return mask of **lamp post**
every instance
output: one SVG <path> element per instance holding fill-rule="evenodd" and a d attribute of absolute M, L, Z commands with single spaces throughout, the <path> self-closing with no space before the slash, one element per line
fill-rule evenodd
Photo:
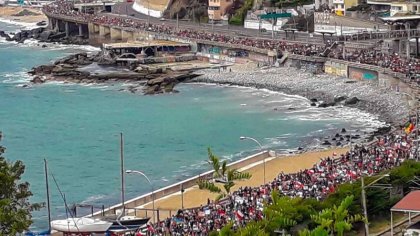
<path fill-rule="evenodd" d="M 148 4 L 148 16 L 147 20 L 148 24 L 148 28 L 150 25 L 150 0 L 147 0 Z"/>
<path fill-rule="evenodd" d="M 412 108 L 414 107 L 414 109 L 416 113 L 416 127 L 415 125 L 416 131 L 416 138 L 418 141 L 419 137 L 419 112 L 417 108 L 413 105 Z M 396 92 L 399 94 L 405 95 L 409 97 L 410 97 L 411 100 L 417 102 L 416 98 L 412 95 L 404 92 Z M 419 142 L 417 141 L 416 147 L 416 151 L 415 156 L 416 154 L 416 159 L 418 162 L 420 158 L 419 151 Z"/>
<path fill-rule="evenodd" d="M 262 152 L 263 150 L 263 148 L 260 142 L 254 138 L 250 137 L 242 136 L 241 135 L 240 140 L 250 140 L 258 144 L 259 147 Z M 263 184 L 267 183 L 266 182 L 266 169 L 265 158 L 264 156 L 263 163 Z"/>
<path fill-rule="evenodd" d="M 361 187 L 362 193 L 361 191 L 362 199 L 363 211 L 365 219 L 365 224 L 364 222 L 365 228 L 365 235 L 368 236 L 369 236 L 368 216 L 367 214 L 366 195 L 365 189 L 371 186 L 379 181 L 384 178 L 389 176 L 389 174 L 387 174 L 383 175 L 369 184 L 365 186 L 364 183 L 364 178 L 363 173 L 362 171 L 361 180 Z M 363 163 L 362 164 L 363 166 Z"/>
<path fill-rule="evenodd" d="M 143 172 L 135 170 L 126 170 L 125 172 L 128 174 L 132 174 L 132 173 L 141 175 L 146 178 L 146 179 L 150 185 L 152 189 L 152 202 L 153 218 L 153 223 L 157 223 L 155 221 L 155 200 L 154 189 L 153 185 L 148 177 Z"/>

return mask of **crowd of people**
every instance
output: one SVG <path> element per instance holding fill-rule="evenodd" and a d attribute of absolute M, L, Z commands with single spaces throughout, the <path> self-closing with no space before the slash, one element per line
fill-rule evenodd
<path fill-rule="evenodd" d="M 292 174 L 280 173 L 273 181 L 258 187 L 247 187 L 241 188 L 230 195 L 222 201 L 216 202 L 211 202 L 196 209 L 179 210 L 177 214 L 153 225 L 149 225 L 148 229 L 149 235 L 206 235 L 212 231 L 221 229 L 228 222 L 234 221 L 234 228 L 241 226 L 252 220 L 257 220 L 263 217 L 262 207 L 264 202 L 270 202 L 270 195 L 272 191 L 279 191 L 282 195 L 294 197 L 322 199 L 335 190 L 339 184 L 354 181 L 364 175 L 373 175 L 385 170 L 398 166 L 405 160 L 414 158 L 415 152 L 412 138 L 408 135 L 389 134 L 378 139 L 375 143 L 368 146 L 356 146 L 349 152 L 340 156 L 327 157 L 312 167 Z M 394 53 L 387 54 L 368 49 L 352 51 L 338 50 L 332 50 L 326 55 L 322 55 L 334 44 L 318 45 L 274 40 L 232 36 L 213 32 L 207 32 L 190 29 L 177 30 L 174 26 L 151 24 L 135 19 L 102 14 L 102 15 L 85 14 L 74 10 L 71 2 L 60 1 L 44 6 L 44 11 L 54 14 L 68 16 L 95 23 L 149 31 L 186 38 L 213 41 L 229 44 L 233 44 L 264 49 L 286 51 L 290 53 L 309 56 L 324 56 L 347 60 L 360 63 L 375 65 L 390 69 L 396 72 L 403 73 L 408 75 L 420 73 L 420 61 L 416 59 L 406 59 Z"/>
<path fill-rule="evenodd" d="M 222 201 L 216 202 L 211 202 L 196 209 L 180 210 L 173 216 L 153 225 L 148 226 L 148 235 L 206 235 L 210 232 L 219 230 L 228 222 L 234 222 L 233 229 L 245 225 L 248 221 L 263 219 L 263 204 L 271 202 L 271 191 L 278 191 L 284 196 L 322 199 L 335 190 L 342 183 L 355 181 L 363 175 L 370 176 L 397 166 L 406 160 L 415 158 L 415 149 L 413 141 L 414 136 L 390 134 L 380 138 L 372 144 L 355 146 L 352 150 L 343 155 L 326 157 L 309 169 L 302 170 L 296 173 L 288 174 L 281 172 L 273 181 L 258 187 L 241 187 Z"/>
<path fill-rule="evenodd" d="M 420 74 L 420 61 L 416 59 L 408 59 L 401 57 L 397 54 L 384 54 L 371 49 L 353 51 L 349 50 L 345 51 L 343 56 L 343 51 L 336 53 L 331 53 L 325 54 L 326 49 L 331 45 L 319 45 L 303 43 L 290 42 L 282 40 L 262 39 L 240 36 L 235 36 L 213 32 L 209 32 L 193 29 L 178 29 L 173 26 L 162 24 L 149 24 L 144 21 L 126 17 L 104 14 L 89 14 L 80 12 L 74 9 L 72 3 L 67 1 L 59 0 L 51 4 L 44 6 L 44 11 L 52 14 L 71 17 L 81 20 L 98 24 L 122 27 L 123 28 L 131 28 L 137 30 L 154 32 L 162 34 L 198 40 L 206 40 L 221 43 L 238 45 L 263 49 L 274 50 L 308 56 L 326 56 L 379 66 L 410 76 Z"/>

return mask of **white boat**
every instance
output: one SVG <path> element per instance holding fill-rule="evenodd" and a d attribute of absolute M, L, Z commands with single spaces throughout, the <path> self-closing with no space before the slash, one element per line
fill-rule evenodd
<path fill-rule="evenodd" d="M 73 233 L 92 233 L 96 232 L 98 233 L 107 231 L 113 223 L 111 222 L 99 220 L 98 219 L 86 218 L 82 217 L 84 218 L 70 218 L 63 220 L 57 220 L 51 221 L 51 228 L 60 232 Z"/>

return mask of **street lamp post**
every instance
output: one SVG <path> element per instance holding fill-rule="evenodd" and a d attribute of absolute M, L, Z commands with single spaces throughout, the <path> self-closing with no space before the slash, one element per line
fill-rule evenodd
<path fill-rule="evenodd" d="M 241 135 L 240 140 L 250 140 L 258 144 L 259 147 L 261 151 L 263 151 L 263 147 L 259 141 L 254 138 L 250 137 L 242 136 Z M 263 163 L 263 184 L 267 183 L 266 182 L 266 167 L 265 158 L 264 156 Z"/>
<path fill-rule="evenodd" d="M 146 179 L 150 185 L 152 189 L 152 202 L 153 218 L 153 223 L 157 223 L 155 221 L 155 200 L 154 189 L 153 185 L 148 177 L 143 172 L 135 170 L 128 170 L 124 171 L 128 174 L 132 174 L 133 173 L 141 175 L 146 178 Z"/>
<path fill-rule="evenodd" d="M 365 189 L 371 186 L 376 183 L 382 179 L 386 177 L 389 177 L 389 174 L 382 175 L 381 177 L 375 180 L 369 184 L 365 186 L 363 173 L 362 171 L 361 180 L 361 190 L 363 210 L 364 215 L 365 219 L 365 224 L 364 222 L 365 228 L 365 235 L 368 236 L 369 236 L 368 216 L 367 214 L 366 195 Z M 363 163 L 362 164 L 363 166 Z"/>
<path fill-rule="evenodd" d="M 147 20 L 148 24 L 148 28 L 150 25 L 150 0 L 147 0 L 148 4 L 148 16 Z"/>

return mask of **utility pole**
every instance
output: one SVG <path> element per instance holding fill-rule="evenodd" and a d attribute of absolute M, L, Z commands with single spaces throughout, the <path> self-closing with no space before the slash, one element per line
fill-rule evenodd
<path fill-rule="evenodd" d="M 44 163 L 45 179 L 46 188 L 47 202 L 48 220 L 49 233 L 51 230 L 51 220 L 50 203 L 49 185 L 48 180 L 48 172 L 47 163 L 46 159 L 44 159 Z M 67 211 L 67 208 L 66 209 Z"/>
<path fill-rule="evenodd" d="M 272 39 L 274 39 L 274 25 L 277 18 L 273 18 L 272 25 Z"/>
<path fill-rule="evenodd" d="M 367 214 L 366 197 L 364 181 L 363 171 L 362 173 L 361 176 L 361 181 L 362 199 L 363 211 L 365 219 L 365 224 L 364 222 L 365 230 L 365 235 L 368 236 L 369 236 L 368 216 Z M 363 159 L 362 161 L 362 166 L 363 164 Z"/>
<path fill-rule="evenodd" d="M 148 16 L 147 20 L 148 24 L 148 28 L 150 25 L 150 0 L 147 0 L 148 4 Z"/>
<path fill-rule="evenodd" d="M 177 25 L 177 30 L 179 33 L 179 15 L 178 11 L 176 15 Z"/>
<path fill-rule="evenodd" d="M 410 25 L 407 21 L 406 25 L 407 37 L 406 53 L 406 56 L 408 60 L 410 57 Z"/>

